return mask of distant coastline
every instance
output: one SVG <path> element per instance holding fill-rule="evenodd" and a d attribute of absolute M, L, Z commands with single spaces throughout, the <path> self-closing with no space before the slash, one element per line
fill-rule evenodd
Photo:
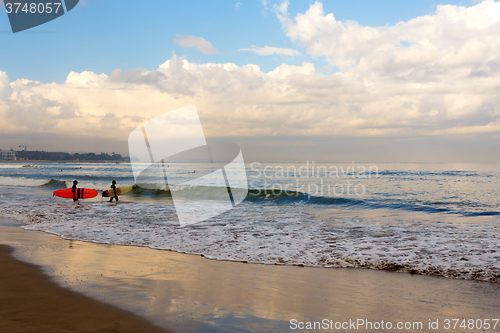
<path fill-rule="evenodd" d="M 12 164 L 16 163 L 21 164 L 42 163 L 55 163 L 62 164 L 83 163 L 81 164 L 87 163 L 91 164 L 92 163 L 97 163 L 101 164 L 110 163 L 119 164 L 123 164 L 130 163 L 127 161 L 116 161 L 112 160 L 108 161 L 100 161 L 102 160 L 97 161 L 85 160 L 81 161 L 77 160 L 1 160 L 0 158 L 0 164 L 3 163 L 12 163 Z"/>
<path fill-rule="evenodd" d="M 75 163 L 73 162 L 82 163 L 97 163 L 130 162 L 129 157 L 123 157 L 122 155 L 113 153 L 112 154 L 102 153 L 98 154 L 94 153 L 76 153 L 72 154 L 67 152 L 62 152 L 32 151 L 23 150 L 19 151 L 10 150 L 8 151 L 0 150 L 0 162 L 13 162 L 17 163 L 30 162 L 61 163 Z"/>

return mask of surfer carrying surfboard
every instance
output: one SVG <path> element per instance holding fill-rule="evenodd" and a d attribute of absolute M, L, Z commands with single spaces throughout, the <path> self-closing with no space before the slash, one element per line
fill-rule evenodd
<path fill-rule="evenodd" d="M 112 202 L 113 200 L 113 198 L 115 198 L 117 202 L 119 201 L 116 188 L 116 182 L 117 181 L 113 180 L 111 185 L 110 187 L 113 191 L 114 193 L 114 197 L 112 196 L 110 194 L 110 198 L 109 202 Z"/>
<path fill-rule="evenodd" d="M 79 181 L 75 180 L 73 182 L 72 190 L 73 196 L 73 200 L 75 203 L 76 201 L 79 206 L 80 204 L 79 199 L 77 197 L 77 186 L 78 182 Z"/>
<path fill-rule="evenodd" d="M 111 202 L 114 197 L 118 203 L 119 199 L 118 201 L 118 195 L 123 195 L 131 191 L 133 188 L 128 186 L 116 187 L 116 181 L 112 180 L 112 184 L 110 189 L 103 192 L 102 193 L 102 197 L 105 198 L 110 198 L 109 202 Z"/>

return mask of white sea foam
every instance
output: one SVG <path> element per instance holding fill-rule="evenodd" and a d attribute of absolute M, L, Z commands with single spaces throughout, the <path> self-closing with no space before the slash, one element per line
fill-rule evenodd
<path fill-rule="evenodd" d="M 380 178 L 362 180 L 368 191 L 364 198 L 345 197 L 341 198 L 318 197 L 308 201 L 306 196 L 290 197 L 273 197 L 269 192 L 253 193 L 235 209 L 208 221 L 180 228 L 172 201 L 164 192 L 136 190 L 116 206 L 109 206 L 98 198 L 83 202 L 83 206 L 76 209 L 71 200 L 51 197 L 53 188 L 45 185 L 50 179 L 63 180 L 61 187 L 71 187 L 73 179 L 79 179 L 79 187 L 93 188 L 101 191 L 109 189 L 110 181 L 115 178 L 120 186 L 132 185 L 134 180 L 129 166 L 117 165 L 62 165 L 45 164 L 43 168 L 14 168 L 10 164 L 1 170 L 0 185 L 0 216 L 13 218 L 26 222 L 25 229 L 46 231 L 68 238 L 102 243 L 135 245 L 203 255 L 212 259 L 245 261 L 253 263 L 299 265 L 319 267 L 358 267 L 406 271 L 415 273 L 494 281 L 500 281 L 500 213 L 497 206 L 500 193 L 500 170 L 490 166 L 463 166 L 458 172 L 455 166 L 426 166 L 388 165 L 380 169 Z M 298 178 L 289 179 L 263 179 L 273 184 L 317 183 L 318 179 Z M 180 171 L 193 170 L 191 164 L 182 168 L 171 164 L 172 169 L 177 168 L 180 178 L 187 179 L 194 175 Z M 390 220 L 373 212 L 386 208 L 400 220 Z M 329 211 L 335 206 L 344 218 L 337 218 Z M 198 212 L 210 208 L 193 204 L 193 209 Z M 449 216 L 460 216 L 461 223 L 455 223 Z M 485 216 L 491 218 L 486 222 L 479 220 Z M 335 184 L 339 180 L 333 179 L 329 184 Z"/>
<path fill-rule="evenodd" d="M 31 187 L 36 187 L 45 185 L 49 183 L 51 179 L 30 179 L 22 177 L 6 177 L 0 176 L 0 186 L 10 186 Z"/>
<path fill-rule="evenodd" d="M 77 186 L 80 188 L 89 188 L 94 189 L 98 191 L 103 191 L 108 190 L 110 189 L 111 181 L 105 183 L 101 182 L 92 181 L 80 180 Z M 66 188 L 71 188 L 73 185 L 73 181 L 65 181 L 65 184 Z M 132 183 L 127 183 L 123 184 L 118 184 L 118 187 L 122 186 L 126 186 L 131 187 L 135 184 Z"/>
<path fill-rule="evenodd" d="M 0 169 L 13 169 L 22 168 L 23 166 L 23 164 L 6 163 L 0 163 Z"/>
<path fill-rule="evenodd" d="M 500 282 L 500 230 L 497 226 L 459 223 L 432 223 L 417 221 L 374 222 L 369 220 L 349 219 L 314 220 L 305 207 L 298 205 L 284 207 L 272 203 L 260 204 L 245 202 L 229 212 L 209 221 L 185 227 L 179 226 L 172 203 L 150 203 L 128 202 L 113 206 L 98 202 L 91 202 L 77 208 L 72 203 L 54 198 L 33 198 L 28 202 L 22 197 L 0 195 L 1 216 L 14 218 L 26 222 L 26 230 L 39 230 L 59 235 L 64 238 L 102 243 L 144 246 L 156 249 L 166 249 L 184 253 L 201 254 L 210 259 L 242 261 L 253 263 L 299 265 L 318 267 L 358 267 L 406 271 L 414 273 Z"/>

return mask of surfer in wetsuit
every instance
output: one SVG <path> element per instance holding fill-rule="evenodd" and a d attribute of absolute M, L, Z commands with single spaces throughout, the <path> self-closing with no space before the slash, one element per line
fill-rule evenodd
<path fill-rule="evenodd" d="M 76 180 L 74 180 L 72 188 L 73 197 L 73 201 L 76 202 L 77 202 L 78 205 L 80 205 L 79 201 L 77 197 L 77 187 L 78 181 Z"/>
<path fill-rule="evenodd" d="M 110 198 L 109 202 L 112 202 L 114 197 L 118 203 L 119 200 L 117 195 L 116 186 L 116 182 L 117 181 L 113 180 L 111 185 L 110 187 L 113 191 L 114 189 L 114 194 L 115 194 L 113 198 L 110 194 Z"/>

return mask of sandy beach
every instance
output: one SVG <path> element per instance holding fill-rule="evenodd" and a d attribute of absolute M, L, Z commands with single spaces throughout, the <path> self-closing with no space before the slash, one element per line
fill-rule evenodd
<path fill-rule="evenodd" d="M 0 331 L 5 333 L 16 332 L 153 332 L 158 333 L 166 331 L 155 326 L 140 317 L 117 308 L 94 300 L 83 295 L 65 289 L 50 281 L 48 277 L 36 266 L 16 260 L 11 256 L 12 248 L 0 244 L 0 300 Z"/>
<path fill-rule="evenodd" d="M 0 229 L 0 243 L 15 247 L 15 257 L 43 267 L 43 271 L 61 286 L 73 291 L 67 291 L 44 279 L 39 272 L 32 277 L 37 284 L 15 277 L 30 271 L 38 272 L 35 267 L 9 260 L 6 247 L 2 248 L 2 260 L 9 262 L 9 270 L 3 270 L 1 281 L 4 286 L 10 282 L 14 291 L 10 297 L 20 300 L 14 306 L 4 306 L 2 310 L 2 325 L 10 325 L 1 331 L 40 327 L 46 322 L 37 322 L 41 318 L 49 322 L 54 331 L 101 331 L 132 332 L 138 324 L 143 332 L 155 331 L 154 326 L 147 326 L 141 319 L 71 292 L 76 291 L 92 298 L 134 313 L 163 328 L 182 332 L 255 332 L 297 331 L 292 323 L 330 320 L 332 324 L 359 320 L 397 323 L 422 322 L 422 328 L 401 330 L 406 332 L 437 331 L 429 328 L 429 321 L 436 322 L 442 327 L 447 319 L 492 319 L 498 317 L 500 285 L 493 283 L 414 275 L 406 273 L 355 269 L 330 269 L 249 264 L 208 260 L 204 257 L 138 247 L 96 244 L 78 241 L 64 240 L 54 235 L 33 231 L 23 231 L 16 222 L 4 220 Z M 50 303 L 55 319 L 51 323 L 49 314 L 41 316 L 27 300 L 43 291 L 47 297 L 64 297 L 65 301 Z M 99 313 L 90 321 L 86 321 L 87 306 Z M 363 326 L 356 331 L 372 331 Z M 40 304 L 49 303 L 42 299 Z M 463 330 L 457 326 L 456 332 Z"/>

